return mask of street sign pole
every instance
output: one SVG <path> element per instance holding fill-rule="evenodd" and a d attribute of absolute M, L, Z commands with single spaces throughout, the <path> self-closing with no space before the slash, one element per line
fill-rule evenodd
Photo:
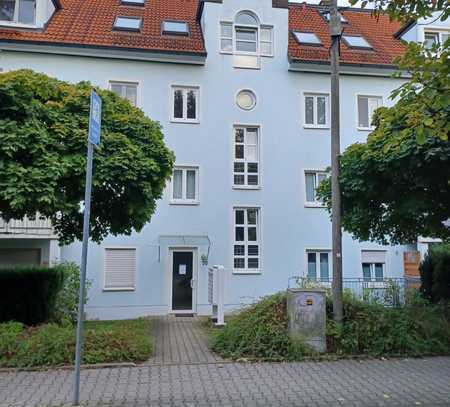
<path fill-rule="evenodd" d="M 89 233 L 89 227 L 91 200 L 94 145 L 99 145 L 100 141 L 101 113 L 101 100 L 93 90 L 91 96 L 91 101 L 89 127 L 86 173 L 86 180 L 84 206 L 83 235 L 81 263 L 80 278 L 80 283 L 76 339 L 75 370 L 74 384 L 73 405 L 79 405 L 80 393 L 80 372 L 82 355 L 83 339 L 84 315 L 85 291 L 86 275 Z"/>

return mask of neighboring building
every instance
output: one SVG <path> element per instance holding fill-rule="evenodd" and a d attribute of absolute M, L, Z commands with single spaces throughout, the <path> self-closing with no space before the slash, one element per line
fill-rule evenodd
<path fill-rule="evenodd" d="M 129 236 L 109 237 L 100 245 L 90 245 L 88 262 L 89 278 L 93 281 L 87 311 L 90 318 L 125 318 L 176 311 L 207 314 L 212 311 L 208 299 L 208 266 L 222 263 L 228 270 L 225 302 L 230 309 L 286 287 L 290 276 L 301 275 L 319 279 L 331 278 L 331 226 L 328 213 L 316 200 L 315 187 L 325 176 L 330 162 L 330 99 L 328 18 L 324 7 L 302 4 L 289 4 L 283 0 L 59 0 L 0 0 L 0 67 L 5 71 L 28 68 L 71 82 L 86 80 L 119 93 L 163 125 L 166 141 L 177 157 L 173 178 L 150 223 L 140 232 Z M 374 19 L 368 11 L 344 8 L 342 13 L 344 33 L 342 45 L 341 114 L 342 149 L 355 142 L 364 142 L 371 129 L 371 115 L 376 107 L 393 105 L 388 95 L 405 79 L 393 79 L 394 59 L 405 51 L 400 36 L 414 40 L 423 38 L 424 27 L 417 24 L 403 28 L 384 15 Z M 372 280 L 403 276 L 403 253 L 416 246 L 389 247 L 354 241 L 348 233 L 343 235 L 343 276 Z M 80 243 L 61 248 L 61 260 L 80 260 Z M 0 247 L 30 247 L 9 235 L 0 241 Z M 448 27 L 438 28 L 440 42 L 448 33 Z"/>

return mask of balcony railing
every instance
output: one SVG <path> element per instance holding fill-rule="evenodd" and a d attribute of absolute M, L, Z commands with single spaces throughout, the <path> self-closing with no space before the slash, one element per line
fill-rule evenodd
<path fill-rule="evenodd" d="M 26 217 L 21 220 L 11 220 L 7 222 L 0 218 L 0 235 L 11 235 L 11 237 L 18 236 L 54 236 L 54 231 L 50 220 L 38 215 L 33 219 Z"/>
<path fill-rule="evenodd" d="M 412 277 L 406 277 L 404 278 L 394 278 L 372 279 L 370 280 L 362 278 L 343 278 L 343 289 L 351 291 L 354 296 L 364 301 L 375 301 L 386 305 L 395 306 L 405 303 L 405 294 L 408 289 L 416 289 L 420 287 L 420 278 Z M 332 289 L 332 279 L 318 280 L 313 280 L 299 276 L 290 277 L 289 284 L 289 288 L 300 287 L 298 288 L 321 287 L 327 289 Z"/>

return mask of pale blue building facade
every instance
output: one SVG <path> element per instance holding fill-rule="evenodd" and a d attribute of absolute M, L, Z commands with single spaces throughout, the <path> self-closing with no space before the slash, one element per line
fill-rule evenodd
<path fill-rule="evenodd" d="M 330 164 L 330 124 L 329 104 L 330 82 L 327 64 L 299 64 L 288 55 L 293 33 L 289 7 L 275 7 L 272 0 L 224 0 L 201 2 L 199 15 L 207 55 L 144 57 L 130 52 L 117 55 L 107 48 L 90 51 L 90 55 L 82 55 L 82 51 L 54 46 L 49 50 L 31 43 L 21 48 L 10 42 L 0 41 L 0 66 L 3 71 L 28 68 L 71 82 L 89 80 L 96 86 L 112 89 L 126 96 L 150 117 L 162 124 L 166 142 L 176 155 L 176 169 L 153 217 L 143 230 L 130 236 L 108 237 L 100 245 L 90 244 L 88 260 L 88 278 L 92 281 L 87 308 L 88 318 L 115 319 L 172 313 L 211 314 L 211 306 L 208 296 L 208 268 L 215 264 L 224 265 L 227 273 L 225 299 L 227 310 L 232 310 L 268 294 L 286 289 L 291 276 L 307 276 L 319 279 L 331 278 L 331 226 L 329 214 L 314 198 L 314 186 L 321 180 Z M 344 64 L 340 87 L 342 151 L 352 143 L 365 141 L 370 132 L 369 111 L 380 105 L 391 106 L 390 92 L 406 79 L 391 79 L 392 68 Z M 403 252 L 416 249 L 416 241 L 409 246 L 385 246 L 353 240 L 349 234 L 343 233 L 343 277 L 374 280 L 403 276 Z M 33 248 L 42 244 L 41 262 L 80 261 L 81 243 L 56 248 L 54 236 L 33 241 Z M 16 236 L 4 235 L 0 240 L 0 251 L 24 246 Z M 412 26 L 404 34 L 407 39 L 419 40 L 425 36 L 418 26 Z M 449 32 L 448 25 L 435 31 Z M 238 48 L 251 51 L 238 53 Z"/>

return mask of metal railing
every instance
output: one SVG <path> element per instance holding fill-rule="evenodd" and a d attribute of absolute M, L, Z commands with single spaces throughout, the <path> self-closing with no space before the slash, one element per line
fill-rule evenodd
<path fill-rule="evenodd" d="M 386 305 L 395 306 L 403 304 L 405 300 L 405 295 L 408 289 L 416 289 L 420 287 L 420 278 L 412 277 L 406 277 L 404 278 L 396 278 L 370 279 L 358 278 L 343 278 L 343 289 L 352 292 L 355 297 L 367 302 L 371 301 L 381 303 Z M 296 287 L 300 288 L 317 287 L 321 287 L 327 289 L 331 289 L 333 280 L 329 279 L 315 280 L 300 276 L 294 276 L 289 279 L 288 287 L 292 288 Z"/>
<path fill-rule="evenodd" d="M 8 222 L 0 218 L 0 234 L 5 235 L 26 235 L 30 236 L 34 235 L 43 236 L 50 236 L 54 235 L 54 231 L 50 220 L 41 216 L 37 215 L 35 218 L 31 218 L 25 217 L 20 220 L 11 220 Z"/>

